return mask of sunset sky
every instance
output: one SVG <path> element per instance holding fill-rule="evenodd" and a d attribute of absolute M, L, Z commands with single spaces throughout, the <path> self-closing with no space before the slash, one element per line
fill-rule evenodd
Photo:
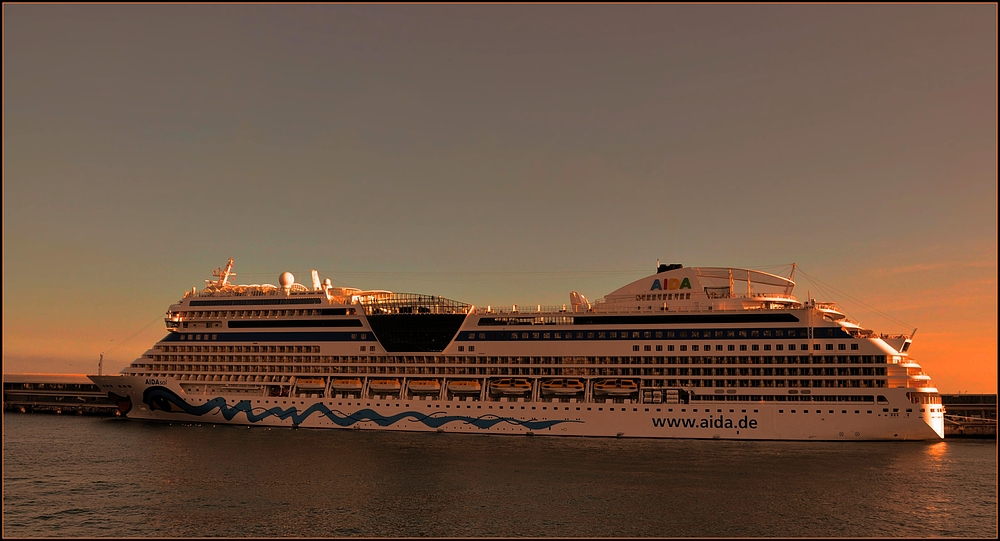
<path fill-rule="evenodd" d="M 795 261 L 798 296 L 837 301 L 866 326 L 885 332 L 917 332 L 911 352 L 942 392 L 997 392 L 997 9 L 995 5 L 271 5 L 3 5 L 3 372 L 96 373 L 99 354 L 106 351 L 105 371 L 118 372 L 162 336 L 165 309 L 232 256 L 238 283 L 275 283 L 283 270 L 308 283 L 311 268 L 340 285 L 439 295 L 476 304 L 564 304 L 573 289 L 593 300 L 654 271 L 656 260 L 693 266 L 737 266 L 784 272 Z"/>

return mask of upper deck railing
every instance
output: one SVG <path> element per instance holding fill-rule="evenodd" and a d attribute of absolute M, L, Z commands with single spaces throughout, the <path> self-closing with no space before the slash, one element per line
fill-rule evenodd
<path fill-rule="evenodd" d="M 289 288 L 287 292 L 281 288 L 270 284 L 251 284 L 247 285 L 228 285 L 221 288 L 214 287 L 210 287 L 200 290 L 193 288 L 189 291 L 185 292 L 183 298 L 198 297 L 238 297 L 263 296 L 300 295 L 322 293 L 313 291 L 301 284 L 294 284 Z"/>

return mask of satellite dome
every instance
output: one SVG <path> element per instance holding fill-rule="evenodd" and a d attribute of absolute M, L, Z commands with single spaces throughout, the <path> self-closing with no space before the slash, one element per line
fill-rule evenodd
<path fill-rule="evenodd" d="M 282 273 L 279 277 L 279 283 L 282 288 L 289 288 L 295 283 L 295 279 L 293 274 L 287 271 Z"/>

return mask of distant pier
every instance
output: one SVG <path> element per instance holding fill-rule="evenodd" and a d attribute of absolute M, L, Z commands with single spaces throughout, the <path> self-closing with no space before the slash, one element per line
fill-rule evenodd
<path fill-rule="evenodd" d="M 108 397 L 107 393 L 103 392 L 83 374 L 3 374 L 3 411 L 37 412 L 78 415 L 100 415 L 113 416 L 120 415 L 118 408 Z"/>
<path fill-rule="evenodd" d="M 949 438 L 997 438 L 997 394 L 941 394 L 942 402 L 945 407 L 945 436 Z"/>

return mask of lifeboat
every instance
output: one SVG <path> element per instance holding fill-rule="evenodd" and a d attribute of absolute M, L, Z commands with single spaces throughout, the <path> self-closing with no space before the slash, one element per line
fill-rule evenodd
<path fill-rule="evenodd" d="M 369 384 L 369 388 L 372 392 L 379 393 L 396 393 L 400 391 L 401 387 L 399 380 L 395 379 L 372 379 Z"/>
<path fill-rule="evenodd" d="M 582 381 L 578 379 L 553 379 L 544 381 L 541 383 L 541 390 L 543 395 L 560 396 L 574 396 L 584 392 L 584 385 Z"/>
<path fill-rule="evenodd" d="M 408 386 L 409 390 L 414 393 L 438 393 L 441 389 L 441 383 L 437 380 L 425 380 L 417 379 L 409 381 Z"/>
<path fill-rule="evenodd" d="M 326 383 L 323 378 L 299 378 L 296 383 L 296 386 L 301 390 L 321 390 L 325 389 Z"/>
<path fill-rule="evenodd" d="M 638 385 L 632 380 L 608 379 L 598 381 L 594 383 L 593 390 L 595 395 L 620 396 L 629 396 L 638 391 Z"/>
<path fill-rule="evenodd" d="M 530 383 L 526 379 L 505 378 L 490 382 L 490 390 L 492 394 L 505 396 L 529 394 L 532 388 Z"/>
<path fill-rule="evenodd" d="M 481 382 L 474 380 L 453 380 L 448 383 L 448 390 L 453 393 L 473 393 L 477 394 L 481 392 Z"/>
<path fill-rule="evenodd" d="M 360 392 L 363 387 L 361 380 L 358 378 L 345 378 L 343 379 L 334 379 L 331 383 L 331 388 L 337 392 Z"/>

